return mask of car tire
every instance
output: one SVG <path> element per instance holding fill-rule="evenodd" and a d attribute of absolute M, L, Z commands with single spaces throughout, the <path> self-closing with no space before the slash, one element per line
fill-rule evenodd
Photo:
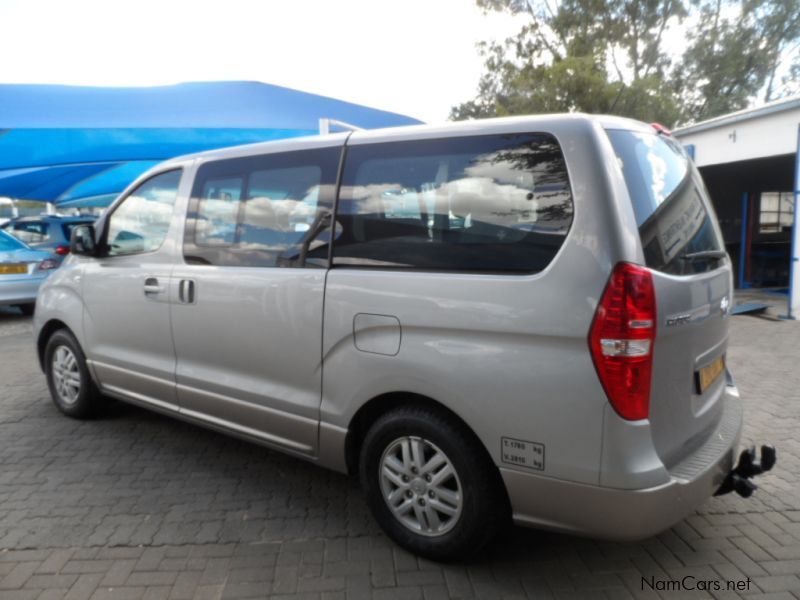
<path fill-rule="evenodd" d="M 360 477 L 367 501 L 374 516 L 388 536 L 405 549 L 432 560 L 447 561 L 460 560 L 480 552 L 509 520 L 509 503 L 499 473 L 480 442 L 466 426 L 444 412 L 421 406 L 398 407 L 377 419 L 366 434 L 360 452 Z"/>
<path fill-rule="evenodd" d="M 44 365 L 46 377 L 52 400 L 60 411 L 70 417 L 78 419 L 88 419 L 98 415 L 103 404 L 101 394 L 92 379 L 87 367 L 85 356 L 79 344 L 72 333 L 65 329 L 60 329 L 51 335 L 46 344 L 44 356 Z"/>
<path fill-rule="evenodd" d="M 23 315 L 28 316 L 33 316 L 35 309 L 35 303 L 26 303 L 24 304 L 17 305 Z"/>

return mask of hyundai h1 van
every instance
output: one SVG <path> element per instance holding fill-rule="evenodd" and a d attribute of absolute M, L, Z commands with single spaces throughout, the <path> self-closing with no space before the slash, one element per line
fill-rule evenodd
<path fill-rule="evenodd" d="M 373 514 L 392 540 L 433 559 L 453 559 L 480 549 L 506 521 L 613 540 L 645 538 L 677 523 L 718 490 L 743 489 L 751 472 L 733 467 L 742 424 L 742 404 L 726 365 L 733 273 L 702 178 L 680 145 L 662 129 L 630 120 L 570 114 L 343 133 L 211 151 L 167 161 L 144 175 L 116 200 L 97 224 L 74 229 L 71 255 L 40 290 L 34 321 L 39 356 L 55 405 L 69 417 L 90 417 L 111 397 L 223 431 L 360 478 Z"/>

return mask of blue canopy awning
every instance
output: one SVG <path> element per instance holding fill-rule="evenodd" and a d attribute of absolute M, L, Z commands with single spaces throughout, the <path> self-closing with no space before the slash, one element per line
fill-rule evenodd
<path fill-rule="evenodd" d="M 314 134 L 318 133 L 319 118 L 328 118 L 346 122 L 366 129 L 420 123 L 416 119 L 304 92 L 258 82 L 207 82 L 145 88 L 104 88 L 49 85 L 22 85 L 0 84 L 0 196 L 74 204 L 86 198 L 97 204 L 109 201 L 139 175 L 160 161 L 184 154 L 215 148 Z"/>

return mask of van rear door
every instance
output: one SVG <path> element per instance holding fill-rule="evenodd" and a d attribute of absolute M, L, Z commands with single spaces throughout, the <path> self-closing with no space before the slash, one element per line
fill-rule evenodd
<path fill-rule="evenodd" d="M 656 297 L 657 323 L 654 347 L 649 419 L 656 450 L 668 468 L 701 446 L 721 418 L 723 393 L 726 384 L 725 361 L 729 327 L 728 316 L 732 300 L 731 262 L 724 251 L 721 235 L 709 198 L 699 173 L 679 143 L 668 136 L 654 132 L 608 129 L 607 133 L 620 163 L 634 210 L 647 266 L 652 271 Z"/>

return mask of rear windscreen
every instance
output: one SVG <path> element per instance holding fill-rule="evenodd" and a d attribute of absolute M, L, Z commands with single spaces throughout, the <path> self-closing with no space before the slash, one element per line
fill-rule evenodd
<path fill-rule="evenodd" d="M 705 190 L 699 175 L 679 143 L 661 135 L 624 130 L 608 130 L 607 133 L 620 163 L 632 202 L 647 266 L 660 271 L 675 274 L 686 274 L 706 271 L 716 267 L 721 261 L 717 258 L 698 258 L 692 254 L 722 250 Z"/>
<path fill-rule="evenodd" d="M 46 223 L 41 221 L 23 221 L 12 224 L 13 231 L 13 235 L 24 242 L 30 244 L 35 244 L 47 241 L 49 238 L 48 230 L 50 226 Z"/>

